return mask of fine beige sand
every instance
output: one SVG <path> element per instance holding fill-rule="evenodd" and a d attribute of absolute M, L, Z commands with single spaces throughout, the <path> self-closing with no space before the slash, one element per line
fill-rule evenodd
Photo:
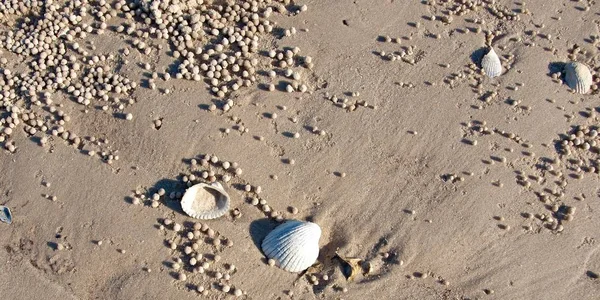
<path fill-rule="evenodd" d="M 78 147 L 48 132 L 26 133 L 22 123 L 13 129 L 14 153 L 3 149 L 0 155 L 0 204 L 12 208 L 13 224 L 0 223 L 0 293 L 3 299 L 231 299 L 239 288 L 243 299 L 600 299 L 600 253 L 596 244 L 600 228 L 599 145 L 584 149 L 573 144 L 567 153 L 561 143 L 573 132 L 598 130 L 600 47 L 600 5 L 595 1 L 483 1 L 481 7 L 445 22 L 441 20 L 456 3 L 477 1 L 376 1 L 304 1 L 308 9 L 298 14 L 273 13 L 274 28 L 297 29 L 290 37 L 264 33 L 259 49 L 301 48 L 300 55 L 313 57 L 313 69 L 297 67 L 308 92 L 285 92 L 287 78 L 257 75 L 257 82 L 220 99 L 211 93 L 204 81 L 156 78 L 156 89 L 148 89 L 148 74 L 159 73 L 174 62 L 167 40 L 154 39 L 165 47 L 146 56 L 130 46 L 132 38 L 109 29 L 118 22 L 112 19 L 103 35 L 88 34 L 84 40 L 95 42 L 90 55 L 116 53 L 129 46 L 128 63 L 116 72 L 139 84 L 130 96 L 137 101 L 123 110 L 102 110 L 97 102 L 87 108 L 59 92 L 52 97 L 72 119 L 64 127 L 86 140 Z M 194 272 L 185 253 L 186 235 L 198 220 L 188 217 L 169 193 L 185 192 L 184 176 L 195 175 L 200 182 L 204 155 L 216 155 L 220 161 L 237 162 L 244 173 L 223 184 L 231 197 L 231 211 L 219 219 L 203 221 L 220 239 L 221 245 L 213 246 L 211 238 L 202 233 L 199 252 L 211 266 L 202 274 Z M 312 220 L 322 228 L 320 264 L 305 274 L 290 273 L 269 265 L 256 243 L 278 221 L 249 202 L 254 195 L 263 199 L 284 219 Z M 554 73 L 554 65 L 572 60 L 583 62 L 594 72 L 595 86 L 586 94 L 574 94 Z M 503 61 L 504 73 L 493 80 L 480 73 L 479 62 L 488 31 L 495 32 L 491 44 Z M 362 259 L 366 273 L 346 281 L 335 253 Z M 27 67 L 18 55 L 0 46 L 6 61 L 0 68 L 22 73 Z M 492 5 L 518 14 L 518 21 L 495 17 Z M 110 162 L 87 153 L 91 150 L 119 155 Z M 256 74 L 278 68 L 267 65 L 263 52 Z M 5 13 L 0 26 L 2 37 L 13 25 Z M 154 209 L 149 198 L 161 188 L 166 190 Z M 263 188 L 259 195 L 243 191 L 246 184 Z M 98 147 L 84 138 L 91 136 L 108 141 Z M 234 100 L 233 108 L 223 111 L 224 98 Z M 178 234 L 165 218 L 184 226 Z M 215 278 L 217 272 L 231 275 L 229 280 Z M 173 269 L 176 258 L 182 258 L 181 270 Z M 275 92 L 264 87 L 271 82 L 277 85 Z M 204 296 L 196 290 L 199 285 L 208 291 Z M 223 175 L 218 163 L 210 168 Z M 151 72 L 139 66 L 151 62 Z M 130 122 L 123 117 L 125 112 L 134 115 Z M 225 284 L 232 288 L 227 294 L 221 290 Z M 2 119 L 10 115 L 3 105 Z"/>

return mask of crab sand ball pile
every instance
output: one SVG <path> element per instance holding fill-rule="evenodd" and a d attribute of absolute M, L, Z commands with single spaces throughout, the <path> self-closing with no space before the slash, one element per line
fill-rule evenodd
<path fill-rule="evenodd" d="M 99 145 L 84 147 L 95 141 L 97 137 L 81 137 L 68 127 L 71 111 L 79 110 L 85 113 L 99 108 L 125 120 L 132 120 L 134 116 L 125 110 L 139 101 L 133 92 L 140 87 L 137 82 L 117 72 L 134 61 L 152 73 L 145 86 L 155 90 L 159 72 L 165 82 L 171 78 L 200 81 L 219 99 L 229 96 L 240 88 L 254 86 L 259 80 L 256 69 L 267 68 L 269 81 L 279 73 L 291 79 L 284 88 L 289 92 L 307 92 L 309 88 L 302 80 L 301 71 L 294 71 L 294 67 L 313 68 L 312 58 L 299 56 L 300 49 L 296 47 L 291 50 L 269 49 L 268 59 L 259 55 L 259 51 L 266 51 L 268 34 L 272 32 L 274 24 L 268 20 L 273 13 L 288 13 L 288 2 L 263 1 L 215 3 L 211 1 L 123 1 L 46 1 L 8 2 L 0 4 L 0 15 L 4 20 L 0 34 L 2 57 L 0 61 L 0 77 L 2 109 L 11 115 L 2 119 L 2 145 L 12 153 L 18 148 L 11 138 L 16 127 L 22 127 L 26 134 L 42 136 L 40 144 L 48 144 L 48 136 L 55 136 L 80 149 L 85 147 L 91 156 L 99 152 L 103 160 L 112 164 L 118 151 Z M 165 67 L 159 70 L 144 60 L 163 51 L 163 47 L 168 47 L 172 62 L 177 65 L 176 71 Z M 119 42 L 124 38 L 128 40 L 117 53 L 100 51 L 90 36 L 103 36 Z M 235 105 L 230 98 L 222 102 L 222 109 L 226 111 Z M 306 10 L 306 6 L 298 6 L 293 14 Z"/>

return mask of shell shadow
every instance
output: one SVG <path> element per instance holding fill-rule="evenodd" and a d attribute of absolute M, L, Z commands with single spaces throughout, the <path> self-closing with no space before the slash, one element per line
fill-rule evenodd
<path fill-rule="evenodd" d="M 118 119 L 125 120 L 126 118 L 126 113 L 125 113 L 115 112 L 117 113 L 113 113 L 113 117 Z"/>
<path fill-rule="evenodd" d="M 148 196 L 162 188 L 166 192 L 161 202 L 167 207 L 174 211 L 183 215 L 186 215 L 182 209 L 179 200 L 173 200 L 169 199 L 168 195 L 172 192 L 184 192 L 187 188 L 179 181 L 172 179 L 163 178 L 155 183 L 152 187 L 148 189 L 149 194 Z"/>
<path fill-rule="evenodd" d="M 261 244 L 263 240 L 273 229 L 279 225 L 278 223 L 270 219 L 266 218 L 262 218 L 254 221 L 250 224 L 249 228 L 249 232 L 251 237 L 254 244 L 259 250 L 262 254 L 262 249 Z"/>
<path fill-rule="evenodd" d="M 554 73 L 561 72 L 563 71 L 566 64 L 567 63 L 561 62 L 551 62 L 550 64 L 549 62 L 548 68 L 549 76 Z"/>
<path fill-rule="evenodd" d="M 287 86 L 291 84 L 290 82 L 282 80 L 280 80 L 275 86 L 276 90 L 284 92 L 287 92 Z"/>
<path fill-rule="evenodd" d="M 58 243 L 54 242 L 47 242 L 47 244 L 46 242 L 47 246 L 54 250 L 57 250 L 58 248 Z"/>
<path fill-rule="evenodd" d="M 488 52 L 488 48 L 486 47 L 482 47 L 472 52 L 472 54 L 470 56 L 471 61 L 477 65 L 479 67 L 483 58 L 487 53 Z"/>

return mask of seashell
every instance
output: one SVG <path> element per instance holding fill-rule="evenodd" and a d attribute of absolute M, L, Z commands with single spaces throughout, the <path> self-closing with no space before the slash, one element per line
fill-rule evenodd
<path fill-rule="evenodd" d="M 214 219 L 223 216 L 228 211 L 230 203 L 230 198 L 226 191 L 223 188 L 220 183 L 215 182 L 211 184 L 201 183 L 192 186 L 187 189 L 181 200 L 181 205 L 184 212 L 190 216 L 199 219 Z"/>
<path fill-rule="evenodd" d="M 581 63 L 577 62 L 570 62 L 565 65 L 564 71 L 565 73 L 565 81 L 569 87 L 569 88 L 573 89 L 576 93 L 583 94 L 587 93 L 589 91 L 593 81 L 591 72 L 587 66 Z"/>
<path fill-rule="evenodd" d="M 277 227 L 266 236 L 262 243 L 262 250 L 267 257 L 274 260 L 279 267 L 290 272 L 300 272 L 312 266 L 317 260 L 319 253 L 319 241 L 321 234 L 321 229 L 317 224 L 310 222 L 304 222 L 296 220 L 291 220 Z"/>
<path fill-rule="evenodd" d="M 0 205 L 0 221 L 5 222 L 3 223 L 11 224 L 12 222 L 12 215 L 10 210 L 8 207 Z"/>
<path fill-rule="evenodd" d="M 483 58 L 481 64 L 481 66 L 485 74 L 491 78 L 497 77 L 497 76 L 501 75 L 502 71 L 502 67 L 500 59 L 492 47 L 489 51 Z"/>
<path fill-rule="evenodd" d="M 364 270 L 362 266 L 363 260 L 359 258 L 349 257 L 340 256 L 337 252 L 334 258 L 338 258 L 341 262 L 342 270 L 343 275 L 346 277 L 347 281 L 353 281 L 356 275 L 360 273 L 364 275 L 368 274 Z"/>

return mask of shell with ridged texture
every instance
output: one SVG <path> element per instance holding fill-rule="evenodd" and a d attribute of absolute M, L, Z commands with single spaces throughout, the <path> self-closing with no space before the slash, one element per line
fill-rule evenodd
<path fill-rule="evenodd" d="M 592 74 L 587 66 L 581 63 L 577 62 L 570 62 L 565 65 L 564 71 L 565 73 L 565 81 L 569 87 L 577 93 L 581 94 L 585 94 L 589 91 L 591 86 L 593 82 Z"/>
<path fill-rule="evenodd" d="M 481 66 L 485 74 L 491 78 L 493 78 L 501 75 L 502 71 L 502 67 L 501 62 L 499 57 L 496 53 L 493 48 L 490 48 L 489 52 L 483 57 L 481 64 Z"/>
<path fill-rule="evenodd" d="M 317 224 L 310 222 L 304 222 L 295 220 L 291 220 L 277 227 L 267 235 L 263 241 L 261 246 L 264 253 L 269 259 L 273 259 L 278 266 L 283 269 L 290 272 L 300 272 L 312 266 L 317 260 L 319 253 L 319 241 L 321 234 L 321 229 Z"/>

